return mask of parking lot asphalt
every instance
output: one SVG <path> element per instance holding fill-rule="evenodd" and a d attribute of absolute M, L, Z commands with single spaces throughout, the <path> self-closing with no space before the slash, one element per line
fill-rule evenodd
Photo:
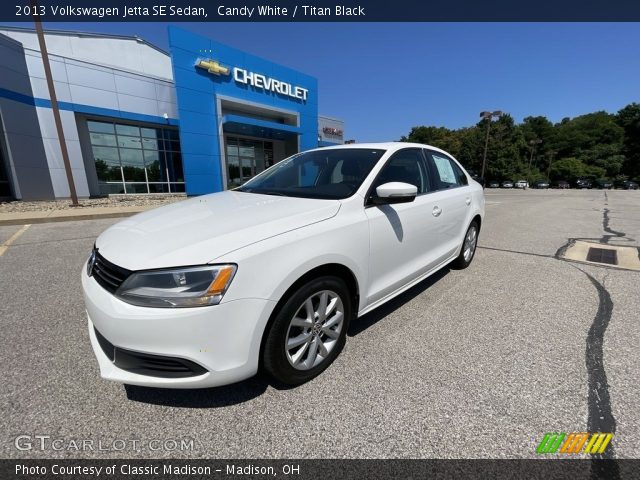
<path fill-rule="evenodd" d="M 0 406 L 3 458 L 87 457 L 332 458 L 536 458 L 535 449 L 546 432 L 603 431 L 616 433 L 608 454 L 620 458 L 640 458 L 640 273 L 558 260 L 555 255 L 573 238 L 588 239 L 629 246 L 640 246 L 640 191 L 486 190 L 486 214 L 474 263 L 466 271 L 444 270 L 379 309 L 352 323 L 345 350 L 331 367 L 313 381 L 294 389 L 281 389 L 262 376 L 231 386 L 195 391 L 160 390 L 125 386 L 101 380 L 89 342 L 79 277 L 95 237 L 117 219 L 31 225 L 0 257 L 0 336 L 2 343 Z M 14 439 L 20 435 L 45 435 L 61 440 L 58 448 L 18 450 Z M 191 447 L 181 451 L 168 444 L 151 449 L 150 440 L 194 439 Z M 0 245 L 22 227 L 0 227 Z M 73 440 L 94 440 L 93 449 L 74 448 Z"/>

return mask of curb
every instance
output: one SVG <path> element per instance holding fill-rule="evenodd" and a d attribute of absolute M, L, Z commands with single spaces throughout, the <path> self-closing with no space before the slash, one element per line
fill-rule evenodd
<path fill-rule="evenodd" d="M 132 216 L 136 214 L 141 213 L 146 210 L 141 210 L 139 211 L 135 211 L 87 214 L 83 215 L 74 215 L 43 217 L 30 217 L 0 220 L 0 226 L 5 226 L 31 224 L 54 223 L 70 221 L 76 221 L 102 219 L 116 218 L 120 218 Z"/>

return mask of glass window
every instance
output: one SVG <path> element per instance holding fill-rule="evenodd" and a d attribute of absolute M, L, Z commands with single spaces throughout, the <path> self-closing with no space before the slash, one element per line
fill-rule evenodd
<path fill-rule="evenodd" d="M 156 150 L 160 149 L 159 141 L 156 139 L 146 138 L 142 138 L 141 143 L 142 141 L 142 147 L 147 150 Z"/>
<path fill-rule="evenodd" d="M 140 128 L 136 126 L 126 125 L 120 124 L 116 124 L 116 133 L 119 135 L 135 136 L 139 137 L 140 135 Z"/>
<path fill-rule="evenodd" d="M 117 146 L 116 137 L 117 136 L 109 134 L 101 133 L 95 133 L 91 132 L 90 135 L 91 144 L 94 145 L 113 146 Z"/>
<path fill-rule="evenodd" d="M 115 162 L 119 165 L 119 156 L 117 148 L 96 146 L 93 146 L 92 151 L 93 149 L 94 159 L 101 159 L 107 161 Z"/>
<path fill-rule="evenodd" d="M 165 176 L 166 178 L 165 170 L 161 162 L 161 155 L 163 158 L 163 154 L 157 151 L 144 151 L 144 163 L 147 170 L 147 177 L 150 182 L 157 181 L 166 181 Z"/>
<path fill-rule="evenodd" d="M 468 185 L 468 179 L 464 172 L 463 171 L 456 162 L 450 160 L 456 176 L 459 185 L 463 186 L 464 185 Z"/>
<path fill-rule="evenodd" d="M 234 155 L 227 155 L 227 171 L 228 169 L 227 178 L 228 188 L 232 188 L 241 185 L 242 181 L 240 173 L 240 168 L 239 157 Z"/>
<path fill-rule="evenodd" d="M 397 151 L 388 161 L 380 172 L 373 185 L 374 189 L 383 184 L 391 182 L 401 182 L 410 184 L 416 186 L 419 194 L 428 192 L 428 177 L 426 171 L 426 167 L 420 150 L 415 148 Z"/>
<path fill-rule="evenodd" d="M 167 164 L 170 165 L 170 170 L 173 174 L 171 181 L 181 182 L 185 181 L 184 180 L 182 165 L 181 154 L 177 152 L 167 152 Z"/>
<path fill-rule="evenodd" d="M 105 133 L 109 133 L 111 134 L 115 133 L 114 130 L 114 123 L 99 122 L 93 121 L 88 121 L 87 123 L 89 132 Z"/>
<path fill-rule="evenodd" d="M 158 130 L 154 128 L 142 128 L 140 129 L 141 133 L 141 136 L 147 138 L 154 138 L 152 139 L 158 138 Z"/>
<path fill-rule="evenodd" d="M 179 135 L 177 130 L 171 129 L 164 129 L 164 138 L 166 139 L 175 140 L 179 140 Z"/>
<path fill-rule="evenodd" d="M 100 195 L 120 194 L 125 194 L 124 185 L 121 181 L 117 183 L 99 183 Z"/>
<path fill-rule="evenodd" d="M 170 151 L 180 151 L 180 145 L 178 141 L 171 141 L 165 140 L 164 143 L 164 149 Z"/>
<path fill-rule="evenodd" d="M 131 194 L 140 194 L 149 193 L 146 182 L 142 182 L 144 183 L 127 183 L 125 184 L 126 188 L 126 193 Z"/>
<path fill-rule="evenodd" d="M 452 188 L 468 184 L 467 179 L 463 172 L 453 160 L 438 152 L 429 152 L 428 155 L 431 160 L 431 164 L 435 175 L 434 184 L 436 190 L 440 190 Z"/>
<path fill-rule="evenodd" d="M 100 181 L 122 181 L 122 174 L 120 170 L 120 162 L 117 148 L 95 146 L 93 149 L 94 163 L 95 161 L 97 176 Z"/>
<path fill-rule="evenodd" d="M 137 181 L 146 182 L 144 160 L 143 155 L 141 150 L 127 149 L 120 149 L 121 162 L 124 175 L 125 181 Z M 127 189 L 128 193 L 130 190 L 128 187 Z"/>
<path fill-rule="evenodd" d="M 142 148 L 141 139 L 138 137 L 134 137 L 122 136 L 118 135 L 117 140 L 118 138 L 118 146 L 125 148 L 135 148 L 140 149 Z"/>
<path fill-rule="evenodd" d="M 149 183 L 149 192 L 152 193 L 169 193 L 169 186 L 165 183 Z"/>
<path fill-rule="evenodd" d="M 148 127 L 90 120 L 87 123 L 101 194 L 150 193 L 164 193 L 184 191 L 184 179 L 181 155 L 179 151 L 179 138 L 178 131 L 174 129 Z M 169 151 L 164 152 L 165 146 Z"/>

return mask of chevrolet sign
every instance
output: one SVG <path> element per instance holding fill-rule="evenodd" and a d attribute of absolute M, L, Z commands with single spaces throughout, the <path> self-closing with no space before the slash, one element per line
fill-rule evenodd
<path fill-rule="evenodd" d="M 306 102 L 309 90 L 298 86 L 293 86 L 292 84 L 268 77 L 267 76 L 236 67 L 233 70 L 234 80 L 239 83 L 252 86 L 266 91 L 270 91 Z"/>
<path fill-rule="evenodd" d="M 237 67 L 233 67 L 233 77 L 235 82 L 246 85 L 250 85 L 256 88 L 280 94 L 298 100 L 306 101 L 308 96 L 308 89 L 256 73 Z M 196 66 L 202 68 L 215 75 L 228 75 L 231 70 L 227 67 L 223 66 L 217 61 L 211 59 L 197 60 Z"/>

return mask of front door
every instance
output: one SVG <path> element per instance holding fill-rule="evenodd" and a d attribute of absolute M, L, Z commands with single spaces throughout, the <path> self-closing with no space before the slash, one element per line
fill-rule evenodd
<path fill-rule="evenodd" d="M 388 182 L 403 182 L 417 186 L 418 194 L 413 202 L 378 206 L 366 206 L 366 213 L 369 222 L 370 240 L 369 283 L 367 294 L 367 303 L 371 304 L 381 300 L 428 271 L 437 265 L 439 259 L 435 254 L 438 250 L 437 224 L 439 219 L 429 210 L 432 206 L 427 166 L 421 150 L 416 148 L 408 148 L 396 152 L 387 162 L 374 182 L 373 188 Z"/>
<path fill-rule="evenodd" d="M 225 146 L 227 173 L 227 188 L 234 188 L 244 183 L 273 164 L 273 142 L 227 135 L 225 138 Z"/>

